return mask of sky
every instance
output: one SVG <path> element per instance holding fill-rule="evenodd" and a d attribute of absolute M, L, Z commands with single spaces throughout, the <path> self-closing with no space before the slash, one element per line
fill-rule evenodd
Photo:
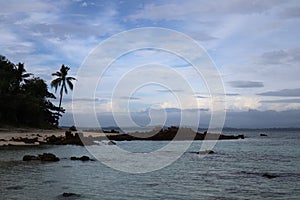
<path fill-rule="evenodd" d="M 64 0 L 60 1 L 28 0 L 22 1 L 12 0 L 8 2 L 0 0 L 0 53 L 13 62 L 24 62 L 27 70 L 46 80 L 49 85 L 52 79 L 51 74 L 59 69 L 62 64 L 70 66 L 70 75 L 77 78 L 75 85 L 86 84 L 96 85 L 93 95 L 72 98 L 72 92 L 64 96 L 63 105 L 67 112 L 61 120 L 61 125 L 73 125 L 72 114 L 77 113 L 87 126 L 96 126 L 88 121 L 89 106 L 93 105 L 102 127 L 115 125 L 111 111 L 120 114 L 129 112 L 134 122 L 140 125 L 154 125 L 161 120 L 169 125 L 178 123 L 183 110 L 191 118 L 200 113 L 200 125 L 207 126 L 213 109 L 210 90 L 204 77 L 199 76 L 191 64 L 181 57 L 163 50 L 147 48 L 127 53 L 117 58 L 100 78 L 99 74 L 91 72 L 91 77 L 85 79 L 78 74 L 91 54 L 104 42 L 116 34 L 136 28 L 153 27 L 170 29 L 186 35 L 203 48 L 203 53 L 212 60 L 223 83 L 226 115 L 225 126 L 239 128 L 300 127 L 300 39 L 300 2 L 296 0 L 233 0 L 223 1 L 189 0 L 185 1 L 169 0 L 145 1 L 139 0 L 125 1 L 104 1 Z M 154 84 L 142 85 L 141 82 L 158 76 L 162 80 L 166 80 L 168 85 Z M 159 41 L 160 36 L 154 34 L 149 41 L 167 43 L 170 48 L 185 48 L 172 45 L 172 38 Z M 132 41 L 124 40 L 111 48 L 116 49 L 132 45 Z M 188 94 L 183 86 L 186 82 L 193 88 L 193 94 Z M 140 84 L 135 90 L 128 91 L 133 80 Z M 144 37 L 140 36 L 135 39 L 137 43 Z M 178 81 L 177 74 L 185 82 Z M 182 97 L 182 102 L 178 101 L 178 96 Z M 119 87 L 118 93 L 112 92 Z M 72 106 L 75 101 L 77 106 Z"/>

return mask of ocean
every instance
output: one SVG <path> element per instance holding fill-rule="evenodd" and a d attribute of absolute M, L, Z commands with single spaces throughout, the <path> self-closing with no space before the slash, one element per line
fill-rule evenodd
<path fill-rule="evenodd" d="M 196 153 L 200 148 L 203 141 L 194 141 L 187 151 L 173 163 L 161 169 L 152 172 L 135 174 L 118 171 L 107 166 L 100 161 L 71 161 L 69 157 L 86 155 L 92 156 L 85 147 L 67 145 L 63 146 L 12 146 L 0 147 L 0 199 L 23 199 L 96 199 L 138 199 L 220 199 L 224 200 L 245 199 L 300 199 L 300 131 L 281 131 L 271 130 L 263 131 L 267 137 L 260 136 L 262 131 L 231 131 L 224 134 L 245 134 L 245 139 L 220 141 L 213 147 L 214 154 L 209 154 L 202 158 Z M 158 149 L 166 145 L 168 141 L 124 141 L 116 143 L 119 147 L 128 151 L 141 152 L 148 152 L 154 149 Z M 62 159 L 58 162 L 52 162 L 44 163 L 36 161 L 22 162 L 23 155 L 35 155 L 47 152 L 53 153 Z M 81 197 L 63 197 L 62 193 L 76 193 Z M 115 161 L 121 164 L 128 161 Z M 165 152 L 165 154 L 172 154 L 172 152 Z"/>

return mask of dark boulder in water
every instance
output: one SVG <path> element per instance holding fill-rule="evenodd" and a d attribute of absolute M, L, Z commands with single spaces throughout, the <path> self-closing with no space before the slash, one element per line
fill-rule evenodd
<path fill-rule="evenodd" d="M 80 194 L 72 193 L 63 193 L 62 196 L 65 197 L 80 197 Z"/>
<path fill-rule="evenodd" d="M 40 159 L 36 156 L 30 155 L 26 155 L 24 156 L 23 157 L 23 161 L 30 161 L 34 160 L 38 160 Z"/>
<path fill-rule="evenodd" d="M 203 151 L 199 151 L 197 154 L 203 155 L 208 154 L 212 154 L 216 153 L 212 150 L 207 150 Z"/>
<path fill-rule="evenodd" d="M 268 136 L 268 135 L 263 133 L 261 134 L 259 135 L 261 136 Z"/>
<path fill-rule="evenodd" d="M 37 160 L 39 161 L 54 162 L 61 160 L 53 154 L 51 153 L 45 153 L 37 156 L 30 155 L 26 155 L 23 157 L 23 161 L 32 161 Z"/>
<path fill-rule="evenodd" d="M 265 172 L 262 176 L 269 179 L 277 178 L 278 176 L 278 175 L 266 173 Z"/>
<path fill-rule="evenodd" d="M 74 160 L 87 161 L 94 161 L 94 159 L 92 159 L 87 156 L 77 157 L 74 156 L 69 159 Z"/>
<path fill-rule="evenodd" d="M 60 195 L 59 195 L 57 199 L 62 199 L 60 200 L 69 199 L 76 199 L 82 196 L 80 194 L 72 193 L 64 193 Z"/>
<path fill-rule="evenodd" d="M 55 155 L 51 153 L 45 153 L 41 155 L 38 155 L 38 157 L 39 157 L 41 161 L 59 161 L 60 159 Z"/>

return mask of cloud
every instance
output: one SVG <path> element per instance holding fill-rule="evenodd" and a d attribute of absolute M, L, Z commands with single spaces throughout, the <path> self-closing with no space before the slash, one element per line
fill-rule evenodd
<path fill-rule="evenodd" d="M 243 112 L 227 112 L 225 124 L 225 126 L 229 127 L 242 128 L 262 128 L 285 127 L 285 128 L 292 127 L 299 127 L 300 121 L 300 110 L 298 109 L 292 109 L 294 110 L 277 111 L 269 110 L 265 111 L 251 110 Z"/>
<path fill-rule="evenodd" d="M 264 87 L 264 86 L 263 82 L 251 81 L 229 81 L 231 82 L 227 82 L 229 83 L 231 87 L 238 88 L 259 88 Z"/>
<path fill-rule="evenodd" d="M 196 95 L 195 98 L 200 99 L 204 99 L 209 97 L 198 95 Z"/>
<path fill-rule="evenodd" d="M 161 90 L 156 90 L 157 92 L 166 93 L 170 93 L 175 92 L 173 93 L 182 92 L 185 90 L 175 89 L 170 89 L 172 90 L 164 89 L 159 89 Z"/>
<path fill-rule="evenodd" d="M 121 96 L 123 97 L 120 97 L 120 99 L 129 100 L 139 100 L 142 98 L 134 97 L 130 96 L 132 97 L 125 96 Z"/>
<path fill-rule="evenodd" d="M 229 96 L 240 96 L 240 94 L 236 93 L 227 93 L 224 95 Z"/>
<path fill-rule="evenodd" d="M 91 102 L 106 103 L 110 101 L 107 99 L 91 98 L 63 98 L 63 102 L 65 103 L 72 102 Z M 58 101 L 58 99 L 57 99 L 53 101 Z"/>
<path fill-rule="evenodd" d="M 242 128 L 268 128 L 281 127 L 285 128 L 292 127 L 299 127 L 300 121 L 300 109 L 292 109 L 294 110 L 278 111 L 274 111 L 270 110 L 264 111 L 253 110 L 243 111 L 227 111 L 225 123 L 225 127 Z M 102 127 L 117 126 L 113 116 L 109 113 L 101 113 L 96 116 L 98 116 L 98 120 Z M 175 125 L 179 124 L 181 118 L 180 115 L 180 111 L 170 110 L 172 112 L 167 112 L 167 119 L 165 124 L 166 126 Z M 149 122 L 149 116 L 148 112 L 137 112 L 132 114 L 132 118 L 136 122 L 141 125 L 147 125 Z M 209 112 L 202 112 L 200 120 L 201 127 L 208 127 L 210 118 L 211 117 Z M 72 114 L 63 114 L 63 118 L 60 121 L 62 125 L 69 126 L 74 124 Z M 85 119 L 89 119 L 87 114 L 82 113 L 78 115 L 81 122 L 87 127 L 97 127 L 99 124 L 90 124 L 90 121 Z M 161 111 L 155 111 L 151 117 L 157 117 L 156 112 L 161 115 Z M 197 112 L 191 111 L 188 113 L 199 113 Z"/>
<path fill-rule="evenodd" d="M 14 13 L 25 12 L 23 13 L 30 12 L 40 12 L 49 10 L 54 8 L 54 4 L 46 1 L 34 0 L 29 0 L 25 2 L 21 2 L 17 0 L 13 0 L 9 2 L 1 1 L 0 0 L 1 14 L 10 14 L 14 12 Z"/>
<path fill-rule="evenodd" d="M 296 18 L 300 18 L 300 7 L 290 7 L 281 12 L 281 16 L 288 19 Z"/>
<path fill-rule="evenodd" d="M 298 103 L 296 104 L 300 103 L 300 99 L 278 99 L 276 100 L 263 100 L 259 102 L 262 103 L 285 103 L 292 104 L 290 103 L 294 104 L 292 103 Z"/>
<path fill-rule="evenodd" d="M 262 13 L 281 3 L 279 2 L 275 2 L 271 0 L 246 2 L 233 0 L 224 2 L 225 1 L 220 0 L 212 2 L 208 1 L 191 0 L 184 3 L 180 1 L 172 1 L 172 3 L 168 3 L 146 4 L 142 9 L 128 17 L 132 20 L 142 19 L 159 20 L 159 19 L 168 20 L 178 20 L 191 19 L 195 20 L 194 16 L 203 16 L 231 14 L 245 14 Z"/>
<path fill-rule="evenodd" d="M 261 55 L 261 60 L 262 64 L 283 64 L 285 65 L 290 64 L 296 62 L 297 64 L 300 60 L 300 48 L 290 48 L 292 49 L 282 50 L 283 49 L 271 51 L 266 52 Z"/>
<path fill-rule="evenodd" d="M 286 89 L 275 91 L 270 91 L 257 94 L 257 95 L 266 96 L 270 96 L 287 97 L 300 97 L 300 88 L 296 88 L 298 89 Z"/>

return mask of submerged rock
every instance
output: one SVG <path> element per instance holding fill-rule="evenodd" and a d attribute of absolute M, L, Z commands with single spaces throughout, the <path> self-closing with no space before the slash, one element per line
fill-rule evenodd
<path fill-rule="evenodd" d="M 216 153 L 212 150 L 207 150 L 203 151 L 199 151 L 197 154 L 203 155 L 208 154 L 212 154 Z"/>
<path fill-rule="evenodd" d="M 69 199 L 76 199 L 81 197 L 81 195 L 79 194 L 73 193 L 69 193 L 65 192 L 65 193 L 59 195 L 57 199 L 62 199 L 60 200 Z"/>

